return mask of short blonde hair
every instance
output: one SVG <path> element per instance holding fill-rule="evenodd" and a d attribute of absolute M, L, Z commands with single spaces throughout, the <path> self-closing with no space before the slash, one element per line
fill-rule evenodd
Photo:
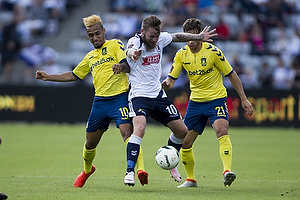
<path fill-rule="evenodd" d="M 83 18 L 83 22 L 86 28 L 89 27 L 93 26 L 97 24 L 101 25 L 102 28 L 103 26 L 101 18 L 97 15 L 93 14 L 94 15 L 91 15 L 85 18 Z"/>

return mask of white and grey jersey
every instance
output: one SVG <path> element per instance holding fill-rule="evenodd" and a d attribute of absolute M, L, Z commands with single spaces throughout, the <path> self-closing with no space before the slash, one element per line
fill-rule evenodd
<path fill-rule="evenodd" d="M 135 62 L 126 56 L 126 59 L 130 66 L 129 81 L 130 86 L 129 99 L 130 100 L 135 97 L 144 97 L 153 98 L 157 97 L 162 88 L 160 81 L 162 71 L 161 64 L 163 49 L 172 42 L 172 35 L 166 32 L 162 32 L 159 37 L 155 48 L 147 52 L 145 45 L 142 40 L 140 35 L 136 34 L 134 37 L 130 38 L 127 44 L 127 49 L 133 48 L 134 50 L 143 49 L 140 58 Z"/>

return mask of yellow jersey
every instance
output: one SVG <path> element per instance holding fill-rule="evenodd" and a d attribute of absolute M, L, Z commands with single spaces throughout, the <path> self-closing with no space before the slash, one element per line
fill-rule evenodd
<path fill-rule="evenodd" d="M 189 78 L 190 82 L 190 86 L 191 94 L 190 99 L 196 102 L 205 102 L 220 98 L 223 98 L 227 96 L 227 91 L 223 84 L 223 80 L 222 75 L 227 76 L 233 72 L 233 69 L 229 63 L 220 49 L 215 46 L 211 44 L 206 42 L 202 42 L 202 48 L 198 53 L 194 54 L 192 53 L 187 45 L 182 48 L 176 53 L 172 67 L 172 68 L 168 76 L 174 79 L 177 79 L 183 67 L 185 69 Z"/>
<path fill-rule="evenodd" d="M 129 88 L 128 83 L 128 77 L 126 73 L 121 73 L 117 75 L 113 75 L 112 65 L 120 63 L 126 61 L 126 58 L 124 44 L 120 41 L 122 40 L 114 39 L 112 40 L 106 40 L 106 41 L 101 48 L 95 49 L 86 54 L 82 61 L 74 68 L 73 73 L 75 76 L 81 80 L 90 72 L 93 78 L 93 83 L 95 91 L 95 96 L 105 97 L 114 96 L 128 91 Z"/>

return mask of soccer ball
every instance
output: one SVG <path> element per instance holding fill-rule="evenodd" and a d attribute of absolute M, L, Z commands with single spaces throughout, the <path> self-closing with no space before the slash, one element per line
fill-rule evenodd
<path fill-rule="evenodd" d="M 168 170 L 175 168 L 178 165 L 179 161 L 179 154 L 177 150 L 172 146 L 164 146 L 160 148 L 159 147 L 155 157 L 157 165 L 163 169 Z"/>

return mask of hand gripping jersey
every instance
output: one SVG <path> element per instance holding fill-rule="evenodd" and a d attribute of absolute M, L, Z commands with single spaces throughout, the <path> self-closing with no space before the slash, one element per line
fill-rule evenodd
<path fill-rule="evenodd" d="M 93 83 L 95 90 L 95 96 L 104 97 L 114 96 L 122 93 L 128 91 L 128 77 L 126 73 L 121 73 L 117 75 L 113 75 L 112 65 L 117 63 L 124 62 L 126 57 L 125 53 L 124 44 L 119 40 L 114 40 L 107 40 L 101 48 L 90 51 L 76 67 L 73 71 L 73 74 L 81 80 L 82 80 L 90 71 L 93 77 Z"/>
<path fill-rule="evenodd" d="M 137 34 L 133 37 L 128 40 L 127 49 L 133 48 L 134 50 L 143 49 L 140 58 L 135 62 L 126 56 L 128 62 L 130 67 L 129 80 L 130 86 L 131 88 L 129 94 L 129 100 L 135 97 L 144 97 L 153 98 L 157 97 L 162 88 L 160 81 L 162 71 L 161 66 L 161 60 L 164 46 L 165 47 L 172 42 L 172 36 L 166 32 L 162 32 L 159 37 L 157 44 L 155 48 L 147 52 L 145 45 L 142 40 L 140 36 Z"/>
<path fill-rule="evenodd" d="M 183 67 L 185 69 L 190 80 L 190 85 L 191 95 L 190 99 L 197 102 L 205 102 L 220 98 L 226 97 L 227 95 L 226 89 L 223 84 L 222 72 L 226 76 L 230 75 L 233 71 L 231 66 L 225 57 L 220 49 L 209 43 L 203 41 L 201 50 L 195 54 L 192 53 L 187 45 L 180 49 L 176 54 L 169 77 L 177 79 Z"/>

